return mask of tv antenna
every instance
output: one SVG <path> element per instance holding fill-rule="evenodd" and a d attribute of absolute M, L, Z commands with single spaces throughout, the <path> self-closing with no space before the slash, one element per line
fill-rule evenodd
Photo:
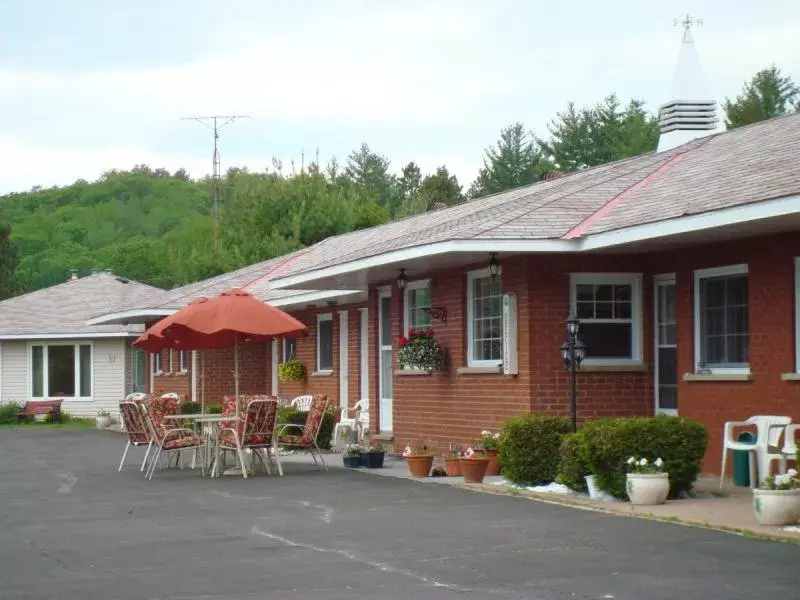
<path fill-rule="evenodd" d="M 218 231 L 219 225 L 221 197 L 220 182 L 220 157 L 218 148 L 219 132 L 221 129 L 238 119 L 249 118 L 249 115 L 210 115 L 212 116 L 188 117 L 181 119 L 196 121 L 213 130 L 213 155 L 212 159 L 213 163 L 212 174 L 212 214 L 215 224 L 215 246 L 218 242 Z"/>
<path fill-rule="evenodd" d="M 699 18 L 694 18 L 687 14 L 681 19 L 673 19 L 673 26 L 682 26 L 685 31 L 690 30 L 694 26 L 703 26 L 703 20 Z"/>

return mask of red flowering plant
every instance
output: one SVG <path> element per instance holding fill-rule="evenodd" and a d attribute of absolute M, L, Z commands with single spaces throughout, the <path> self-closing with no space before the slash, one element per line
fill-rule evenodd
<path fill-rule="evenodd" d="M 398 360 L 401 369 L 417 369 L 430 372 L 440 369 L 444 354 L 443 348 L 435 338 L 433 329 L 410 329 L 407 337 L 400 337 L 399 344 Z"/>

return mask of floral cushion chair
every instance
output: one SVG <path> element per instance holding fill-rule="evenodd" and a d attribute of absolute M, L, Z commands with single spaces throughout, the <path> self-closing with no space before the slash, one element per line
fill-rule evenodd
<path fill-rule="evenodd" d="M 253 452 L 254 457 L 262 458 L 262 452 L 266 454 L 267 461 L 263 463 L 268 473 L 271 474 L 270 459 L 275 460 L 279 475 L 283 474 L 274 443 L 274 432 L 276 424 L 278 403 L 276 398 L 269 396 L 241 396 L 242 403 L 247 405 L 240 412 L 239 419 L 223 422 L 218 434 L 217 443 L 220 450 L 224 451 L 228 450 L 236 452 L 244 478 L 248 477 L 243 455 L 243 449 L 248 449 Z M 228 411 L 232 402 L 228 402 Z M 235 400 L 232 407 L 235 411 Z"/>
<path fill-rule="evenodd" d="M 151 479 L 162 451 L 177 453 L 180 461 L 180 450 L 194 449 L 196 454 L 203 444 L 203 440 L 195 434 L 193 430 L 186 428 L 172 426 L 172 420 L 164 417 L 178 414 L 178 400 L 173 398 L 151 397 L 146 404 L 142 404 L 142 410 L 153 440 L 157 447 L 156 453 L 152 460 L 146 478 Z M 202 469 L 203 462 L 199 461 Z"/>
<path fill-rule="evenodd" d="M 145 419 L 140 407 L 141 402 L 137 402 L 132 400 L 126 400 L 120 403 L 120 412 L 125 429 L 128 435 L 128 439 L 117 471 L 121 471 L 130 446 L 135 446 L 148 445 L 141 465 L 140 471 L 144 471 L 145 466 L 153 444 L 153 439 L 145 422 Z"/>
<path fill-rule="evenodd" d="M 327 467 L 317 442 L 317 439 L 329 401 L 327 395 L 317 395 L 313 398 L 305 425 L 285 424 L 278 428 L 278 444 L 300 448 L 310 453 L 315 463 L 327 471 Z M 285 431 L 294 432 L 286 435 Z"/>

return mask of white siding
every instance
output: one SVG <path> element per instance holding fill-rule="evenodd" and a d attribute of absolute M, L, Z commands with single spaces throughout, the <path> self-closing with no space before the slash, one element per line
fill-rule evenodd
<path fill-rule="evenodd" d="M 105 409 L 115 416 L 119 413 L 119 403 L 125 396 L 126 361 L 125 351 L 128 340 L 120 338 L 90 340 L 93 346 L 93 401 L 64 401 L 62 409 L 75 417 L 95 417 L 100 409 Z M 3 401 L 15 401 L 23 403 L 30 399 L 30 393 L 28 375 L 29 362 L 28 351 L 29 346 L 27 341 L 2 342 L 0 361 L 0 383 Z"/>
<path fill-rule="evenodd" d="M 28 370 L 27 343 L 23 341 L 4 341 L 2 345 L 0 363 L 0 385 L 2 385 L 2 398 L 3 402 L 15 401 L 22 404 L 29 398 L 28 382 Z"/>

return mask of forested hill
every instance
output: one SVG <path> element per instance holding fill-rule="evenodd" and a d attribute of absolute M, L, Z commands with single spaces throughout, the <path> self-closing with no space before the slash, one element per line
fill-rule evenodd
<path fill-rule="evenodd" d="M 548 124 L 548 136 L 539 136 L 517 123 L 503 129 L 497 142 L 486 149 L 482 166 L 467 192 L 445 165 L 425 175 L 415 163 L 392 166 L 389 160 L 364 144 L 340 164 L 334 158 L 323 170 L 316 165 L 286 172 L 279 161 L 260 174 L 230 168 L 221 182 L 223 196 L 218 245 L 211 215 L 211 188 L 209 180 L 193 181 L 182 170 L 172 173 L 142 165 L 125 172 L 110 171 L 94 182 L 78 181 L 71 185 L 0 196 L 0 299 L 64 282 L 73 268 L 83 275 L 95 268 L 110 268 L 117 274 L 162 288 L 171 288 L 295 250 L 328 237 L 424 211 L 436 205 L 449 205 L 535 182 L 543 172 L 555 169 L 566 172 L 654 151 L 658 137 L 658 120 L 636 98 L 623 105 L 613 93 L 595 105 L 579 108 L 571 103 Z M 758 72 L 743 88 L 741 95 L 724 103 L 728 129 L 800 109 L 800 89 L 774 66 Z"/>

